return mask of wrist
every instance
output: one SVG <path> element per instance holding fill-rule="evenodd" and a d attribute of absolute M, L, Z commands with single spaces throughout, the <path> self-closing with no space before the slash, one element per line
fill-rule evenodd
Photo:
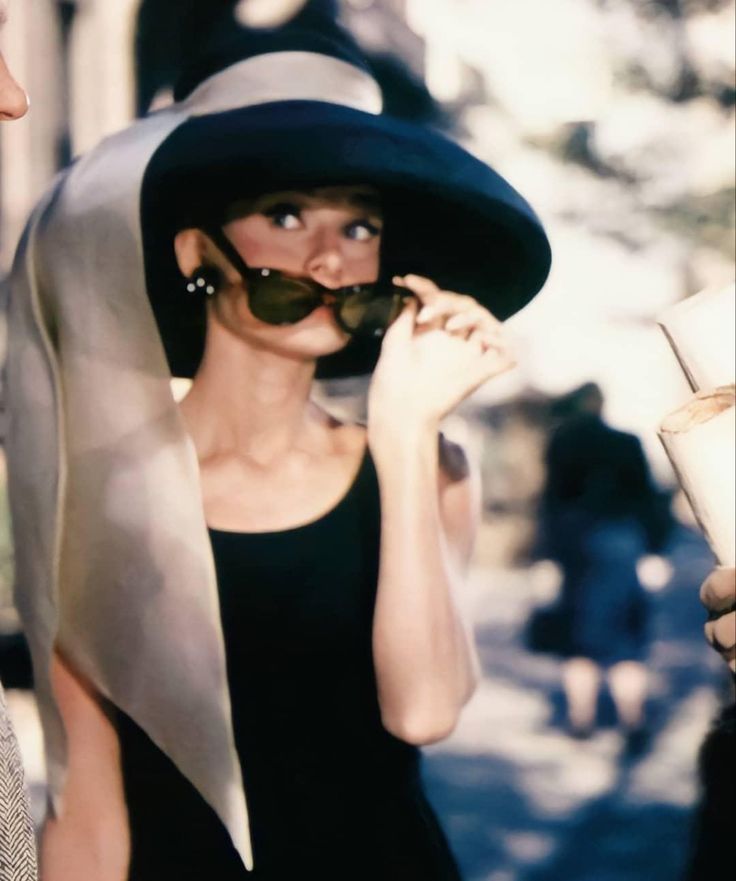
<path fill-rule="evenodd" d="M 414 437 L 436 434 L 439 429 L 441 418 L 440 414 L 425 409 L 415 408 L 411 400 L 399 400 L 388 402 L 369 397 L 367 415 L 368 431 L 378 435 L 406 435 Z"/>
<path fill-rule="evenodd" d="M 368 419 L 367 438 L 372 456 L 379 467 L 384 462 L 403 467 L 402 463 L 416 461 L 428 456 L 432 458 L 437 456 L 439 421 L 431 419 L 424 420 Z"/>

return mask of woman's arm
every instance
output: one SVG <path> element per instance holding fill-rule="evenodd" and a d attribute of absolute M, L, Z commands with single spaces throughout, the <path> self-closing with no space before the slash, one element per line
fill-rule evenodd
<path fill-rule="evenodd" d="M 470 473 L 462 450 L 441 440 L 439 446 L 436 433 L 415 437 L 396 437 L 389 446 L 374 441 L 372 449 L 380 486 L 382 514 L 380 571 L 373 632 L 373 648 L 379 698 L 384 726 L 397 737 L 418 745 L 447 738 L 455 726 L 461 709 L 471 696 L 479 678 L 479 665 L 471 631 L 458 606 L 458 598 L 471 554 L 479 517 L 478 480 Z"/>
<path fill-rule="evenodd" d="M 415 276 L 395 280 L 417 294 L 386 334 L 368 394 L 368 439 L 379 479 L 382 512 L 381 553 L 373 637 L 373 647 L 380 706 L 385 727 L 400 738 L 418 744 L 441 740 L 453 730 L 461 709 L 475 689 L 479 667 L 472 636 L 458 609 L 458 596 L 463 583 L 479 520 L 478 484 L 469 476 L 467 464 L 456 448 L 437 444 L 439 421 L 484 382 L 514 365 L 499 323 L 472 298 L 439 290 L 430 280 Z"/>
<path fill-rule="evenodd" d="M 41 867 L 43 881 L 79 881 L 83 879 L 98 881 L 123 881 L 127 878 L 130 846 L 117 734 L 101 699 L 87 682 L 57 653 L 52 660 L 52 684 L 60 709 L 68 740 L 68 775 L 63 794 L 64 806 L 60 818 L 49 817 L 44 824 L 41 845 Z"/>

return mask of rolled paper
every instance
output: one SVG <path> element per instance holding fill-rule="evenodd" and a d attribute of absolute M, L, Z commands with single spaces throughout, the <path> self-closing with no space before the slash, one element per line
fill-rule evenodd
<path fill-rule="evenodd" d="M 698 393 L 687 403 L 665 418 L 659 429 L 659 436 L 695 516 L 720 564 L 724 566 L 736 566 L 736 387 L 732 384 L 712 391 Z"/>
<path fill-rule="evenodd" d="M 693 391 L 714 389 L 733 383 L 736 377 L 736 285 L 731 285 L 718 289 L 707 289 L 676 304 L 663 313 L 657 320 L 671 345 Z"/>

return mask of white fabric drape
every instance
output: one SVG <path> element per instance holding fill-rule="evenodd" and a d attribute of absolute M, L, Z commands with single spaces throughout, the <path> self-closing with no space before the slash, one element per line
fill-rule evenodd
<path fill-rule="evenodd" d="M 7 371 L 9 489 L 15 542 L 17 603 L 31 647 L 46 748 L 49 785 L 54 810 L 62 811 L 66 755 L 64 729 L 50 688 L 49 667 L 55 643 L 107 698 L 133 718 L 193 783 L 222 819 L 247 867 L 253 867 L 246 801 L 233 736 L 214 566 L 202 510 L 197 461 L 171 393 L 169 371 L 145 289 L 138 213 L 143 172 L 157 147 L 186 117 L 272 100 L 313 99 L 379 112 L 377 87 L 369 76 L 339 60 L 297 51 L 254 57 L 208 79 L 184 102 L 161 111 L 103 142 L 59 177 L 32 216 L 18 250 L 10 282 Z"/>

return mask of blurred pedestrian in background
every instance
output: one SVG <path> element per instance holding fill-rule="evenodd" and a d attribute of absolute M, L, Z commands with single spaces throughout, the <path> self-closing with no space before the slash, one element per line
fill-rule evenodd
<path fill-rule="evenodd" d="M 547 474 L 539 511 L 539 534 L 536 552 L 540 559 L 552 561 L 561 569 L 561 593 L 557 606 L 557 643 L 553 649 L 564 659 L 563 680 L 570 733 L 579 737 L 588 737 L 595 728 L 598 696 L 603 676 L 607 680 L 620 723 L 632 749 L 644 738 L 647 685 L 648 600 L 639 575 L 643 559 L 664 549 L 671 524 L 668 502 L 654 486 L 640 441 L 633 435 L 613 429 L 603 420 L 603 397 L 599 386 L 589 382 L 561 400 L 557 406 L 558 424 L 552 434 L 546 453 Z"/>
<path fill-rule="evenodd" d="M 36 876 L 35 841 L 22 765 L 15 733 L 7 712 L 2 684 L 0 681 L 0 881 L 32 881 Z M 0 50 L 0 120 L 7 121 L 19 119 L 28 111 L 29 103 L 25 91 L 15 80 L 6 65 L 3 55 Z M 5 3 L 0 0 L 0 32 L 5 22 L 6 14 Z"/>
<path fill-rule="evenodd" d="M 338 28 L 237 33 L 231 24 L 196 56 L 177 86 L 176 103 L 107 141 L 72 167 L 38 208 L 22 241 L 12 281 L 8 389 L 12 418 L 8 443 L 20 602 L 33 656 L 46 739 L 53 806 L 43 837 L 44 880 L 155 881 L 215 878 L 287 881 L 303 873 L 332 881 L 457 881 L 459 869 L 420 784 L 418 746 L 447 737 L 475 686 L 479 662 L 459 602 L 479 517 L 473 471 L 462 450 L 439 435 L 438 423 L 475 389 L 514 363 L 499 323 L 535 297 L 550 269 L 549 241 L 533 211 L 502 177 L 461 148 L 430 130 L 380 114 L 380 92 L 355 44 Z M 367 425 L 341 423 L 311 399 L 314 377 L 371 375 Z M 171 396 L 171 375 L 194 380 L 179 409 Z"/>

